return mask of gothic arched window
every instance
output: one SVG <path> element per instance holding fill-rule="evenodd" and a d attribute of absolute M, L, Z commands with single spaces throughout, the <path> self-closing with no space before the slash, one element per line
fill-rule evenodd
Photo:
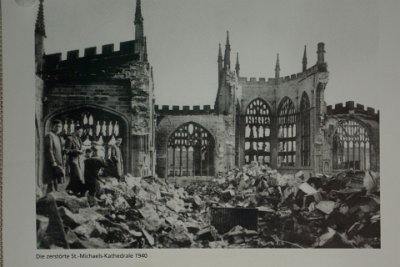
<path fill-rule="evenodd" d="M 370 168 L 370 153 L 371 149 L 370 138 L 366 129 L 361 125 L 357 122 L 352 120 L 347 120 L 349 121 L 342 122 L 335 132 L 333 139 L 333 169 L 348 169 L 365 170 Z"/>
<path fill-rule="evenodd" d="M 295 166 L 296 158 L 296 115 L 295 107 L 293 103 L 290 99 L 286 97 L 282 101 L 278 110 L 278 167 L 291 166 Z"/>
<path fill-rule="evenodd" d="M 306 93 L 304 92 L 301 99 L 300 108 L 300 122 L 301 130 L 300 128 L 301 140 L 301 165 L 304 166 L 310 166 L 310 118 L 311 120 L 310 113 L 310 102 L 308 97 Z"/>
<path fill-rule="evenodd" d="M 189 122 L 182 125 L 171 134 L 168 143 L 168 177 L 183 176 L 214 176 L 214 140 L 210 133 L 203 127 L 193 122 Z"/>
<path fill-rule="evenodd" d="M 246 110 L 245 121 L 245 163 L 248 164 L 253 161 L 257 161 L 261 164 L 270 164 L 271 149 L 270 146 L 270 139 L 271 113 L 270 108 L 266 102 L 260 99 L 254 99 L 248 106 Z"/>

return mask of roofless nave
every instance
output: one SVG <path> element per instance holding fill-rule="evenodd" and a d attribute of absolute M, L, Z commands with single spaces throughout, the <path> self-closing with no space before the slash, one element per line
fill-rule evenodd
<path fill-rule="evenodd" d="M 220 46 L 217 61 L 218 88 L 214 106 L 154 106 L 155 101 L 152 68 L 148 58 L 146 39 L 141 1 L 137 0 L 134 23 L 135 33 L 134 40 L 121 43 L 117 52 L 112 44 L 103 45 L 100 52 L 94 47 L 85 48 L 83 56 L 79 54 L 79 50 L 67 52 L 67 58 L 61 61 L 61 54 L 46 55 L 44 47 L 46 37 L 43 0 L 40 4 L 35 29 L 36 93 L 36 114 L 37 180 L 40 185 L 43 144 L 43 139 L 53 120 L 60 119 L 63 123 L 63 135 L 71 134 L 77 125 L 84 127 L 83 145 L 89 147 L 93 144 L 106 147 L 118 137 L 123 139 L 122 150 L 125 171 L 137 176 L 156 174 L 160 177 L 201 176 L 212 176 L 229 169 L 256 161 L 277 169 L 282 173 L 302 170 L 308 173 L 330 173 L 350 168 L 379 170 L 379 112 L 350 101 L 343 105 L 327 106 L 324 99 L 325 90 L 329 89 L 328 82 L 329 72 L 324 57 L 326 51 L 324 43 L 318 43 L 315 64 L 308 66 L 311 61 L 304 49 L 301 72 L 282 78 L 278 57 L 276 62 L 275 77 L 267 79 L 260 79 L 241 77 L 238 55 L 235 66 L 231 66 L 231 43 L 227 35 L 224 54 Z"/>

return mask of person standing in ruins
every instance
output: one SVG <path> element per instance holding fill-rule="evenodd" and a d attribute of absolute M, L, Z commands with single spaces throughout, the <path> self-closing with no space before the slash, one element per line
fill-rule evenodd
<path fill-rule="evenodd" d="M 47 193 L 54 191 L 58 191 L 58 184 L 63 182 L 64 174 L 63 162 L 62 151 L 62 143 L 61 139 L 60 134 L 62 130 L 62 122 L 59 120 L 54 120 L 51 124 L 51 131 L 45 136 L 44 141 L 44 159 L 43 182 L 45 184 L 47 184 Z"/>
<path fill-rule="evenodd" d="M 122 138 L 117 138 L 115 142 L 115 144 L 110 144 L 109 147 L 109 157 L 113 165 L 113 172 L 116 177 L 120 180 L 123 178 L 124 171 L 123 170 L 123 159 L 120 147 L 122 143 Z"/>
<path fill-rule="evenodd" d="M 80 197 L 84 191 L 84 183 L 83 170 L 84 166 L 83 161 L 83 155 L 82 142 L 81 138 L 83 133 L 83 129 L 79 126 L 76 126 L 74 133 L 66 137 L 65 148 L 65 152 L 67 156 L 67 164 L 69 167 L 69 183 L 66 189 L 69 194 L 74 194 Z"/>
<path fill-rule="evenodd" d="M 107 167 L 104 157 L 105 152 L 103 147 L 92 147 L 92 157 L 88 158 L 84 161 L 85 167 L 84 173 L 85 183 L 85 191 L 82 193 L 85 194 L 88 190 L 88 201 L 91 206 L 96 205 L 97 201 L 96 198 L 100 191 L 100 187 L 99 180 L 100 182 L 100 177 L 103 173 L 104 168 Z"/>

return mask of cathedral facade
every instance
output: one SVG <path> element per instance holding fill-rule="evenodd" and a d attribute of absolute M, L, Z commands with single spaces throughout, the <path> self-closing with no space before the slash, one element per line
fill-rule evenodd
<path fill-rule="evenodd" d="M 141 1 L 137 0 L 135 15 L 135 40 L 121 43 L 118 51 L 111 45 L 102 45 L 102 51 L 96 51 L 95 47 L 85 49 L 83 55 L 79 55 L 79 50 L 67 52 L 67 58 L 63 61 L 60 54 L 45 55 L 44 44 L 46 36 L 44 20 L 43 1 L 40 2 L 35 31 L 36 91 L 36 160 L 38 185 L 41 175 L 43 137 L 49 130 L 51 120 L 60 119 L 63 123 L 63 135 L 71 133 L 77 125 L 84 127 L 83 144 L 89 147 L 94 144 L 105 147 L 119 137 L 123 139 L 122 150 L 125 164 L 124 171 L 137 176 L 156 175 L 163 178 L 182 177 L 212 177 L 233 168 L 256 162 L 284 173 L 294 173 L 301 170 L 310 175 L 339 172 L 347 169 L 379 171 L 379 113 L 373 109 L 350 101 L 332 106 L 325 103 L 324 93 L 328 88 L 329 70 L 324 56 L 326 52 L 324 43 L 318 43 L 315 64 L 309 66 L 306 47 L 301 62 L 301 72 L 287 76 L 281 76 L 278 54 L 275 66 L 275 78 L 250 78 L 240 76 L 239 54 L 231 67 L 231 46 L 228 32 L 223 55 L 221 45 L 218 52 L 216 71 L 218 78 L 215 103 L 211 105 L 197 106 L 183 106 L 155 105 L 153 71 L 148 59 L 144 22 L 141 10 Z"/>

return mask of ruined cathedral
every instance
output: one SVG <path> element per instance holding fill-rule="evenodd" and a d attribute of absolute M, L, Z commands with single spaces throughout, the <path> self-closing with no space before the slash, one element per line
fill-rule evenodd
<path fill-rule="evenodd" d="M 162 178 L 185 177 L 212 177 L 236 167 L 257 162 L 277 170 L 282 173 L 294 173 L 300 170 L 309 175 L 320 173 L 330 174 L 349 169 L 379 171 L 379 112 L 351 101 L 334 105 L 327 105 L 324 98 L 325 90 L 329 90 L 329 69 L 324 57 L 326 52 L 324 42 L 316 44 L 316 60 L 308 58 L 306 47 L 299 63 L 302 72 L 286 76 L 281 75 L 278 54 L 275 65 L 275 76 L 271 78 L 251 78 L 240 76 L 239 54 L 232 56 L 230 40 L 227 32 L 225 47 L 219 49 L 215 68 L 218 79 L 215 102 L 202 106 L 181 106 L 155 105 L 153 70 L 148 58 L 144 21 L 141 10 L 141 1 L 137 0 L 134 23 L 134 40 L 120 43 L 119 50 L 112 44 L 104 44 L 100 52 L 94 47 L 85 48 L 83 55 L 77 50 L 67 52 L 66 59 L 62 59 L 61 54 L 45 54 L 44 44 L 46 36 L 43 0 L 40 0 L 35 29 L 36 97 L 35 125 L 36 129 L 36 167 L 37 185 L 41 185 L 41 167 L 43 163 L 43 140 L 53 120 L 62 120 L 62 136 L 70 134 L 77 125 L 83 128 L 82 144 L 88 148 L 94 144 L 105 147 L 117 138 L 122 138 L 121 150 L 124 161 L 124 172 L 137 176 L 156 175 Z M 231 63 L 231 57 L 237 60 Z"/>

